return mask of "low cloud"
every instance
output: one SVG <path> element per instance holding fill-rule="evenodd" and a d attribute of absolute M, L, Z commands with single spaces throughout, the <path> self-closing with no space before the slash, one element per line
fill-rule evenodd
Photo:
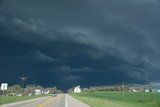
<path fill-rule="evenodd" d="M 38 51 L 36 51 L 36 59 L 44 61 L 52 61 L 55 60 L 51 57 L 45 54 Z"/>
<path fill-rule="evenodd" d="M 66 82 L 71 82 L 76 81 L 80 79 L 80 76 L 72 75 L 70 75 L 64 78 L 65 83 Z"/>
<path fill-rule="evenodd" d="M 4 1 L 5 0 L 0 0 L 0 6 Z"/>
<path fill-rule="evenodd" d="M 151 82 L 148 84 L 145 85 L 147 86 L 155 88 L 160 88 L 160 83 L 158 82 Z"/>
<path fill-rule="evenodd" d="M 70 74 L 74 73 L 87 72 L 94 72 L 94 70 L 89 67 L 82 67 L 76 68 L 65 65 L 60 65 L 62 66 L 58 66 L 56 69 L 56 71 L 58 71 L 64 73 Z"/>

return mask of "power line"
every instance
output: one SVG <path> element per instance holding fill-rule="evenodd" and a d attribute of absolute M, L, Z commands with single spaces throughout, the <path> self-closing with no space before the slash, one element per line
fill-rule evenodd
<path fill-rule="evenodd" d="M 4 71 L 5 73 L 10 74 L 16 76 L 20 77 L 19 76 L 19 75 L 15 73 L 9 71 L 3 68 L 0 68 L 0 70 Z M 1 73 L 2 73 L 2 72 L 1 71 Z"/>
<path fill-rule="evenodd" d="M 6 80 L 18 81 L 17 80 L 19 79 L 10 78 L 6 77 L 8 76 L 0 75 L 0 77 Z M 2 81 L 1 79 L 0 81 Z"/>
<path fill-rule="evenodd" d="M 0 72 L 0 75 L 3 76 L 4 76 L 8 78 L 18 78 L 20 76 L 9 74 L 8 74 L 4 72 Z"/>

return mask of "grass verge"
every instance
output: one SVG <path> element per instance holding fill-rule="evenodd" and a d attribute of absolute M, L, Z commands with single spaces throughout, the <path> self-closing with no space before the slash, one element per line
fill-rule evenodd
<path fill-rule="evenodd" d="M 32 96 L 23 96 L 23 98 L 20 96 L 11 96 L 1 97 L 0 100 L 0 105 L 10 103 L 21 101 L 32 99 L 43 97 L 47 96 L 45 95 L 39 95 L 35 96 L 36 95 Z"/>

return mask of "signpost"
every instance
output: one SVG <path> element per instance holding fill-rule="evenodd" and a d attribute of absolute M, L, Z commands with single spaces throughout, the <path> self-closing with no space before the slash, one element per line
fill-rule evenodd
<path fill-rule="evenodd" d="M 1 83 L 1 89 L 3 92 L 3 97 L 4 95 L 4 91 L 7 90 L 8 86 L 8 83 Z"/>
<path fill-rule="evenodd" d="M 8 86 L 8 83 L 1 83 L 1 90 L 7 90 Z"/>

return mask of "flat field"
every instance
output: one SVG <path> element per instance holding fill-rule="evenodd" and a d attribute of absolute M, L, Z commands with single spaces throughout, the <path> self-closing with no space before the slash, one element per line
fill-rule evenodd
<path fill-rule="evenodd" d="M 86 93 L 72 94 L 70 95 L 72 96 L 91 106 L 92 107 L 160 107 L 160 93 L 152 93 L 136 92 L 138 93 L 132 92 L 84 92 Z"/>

